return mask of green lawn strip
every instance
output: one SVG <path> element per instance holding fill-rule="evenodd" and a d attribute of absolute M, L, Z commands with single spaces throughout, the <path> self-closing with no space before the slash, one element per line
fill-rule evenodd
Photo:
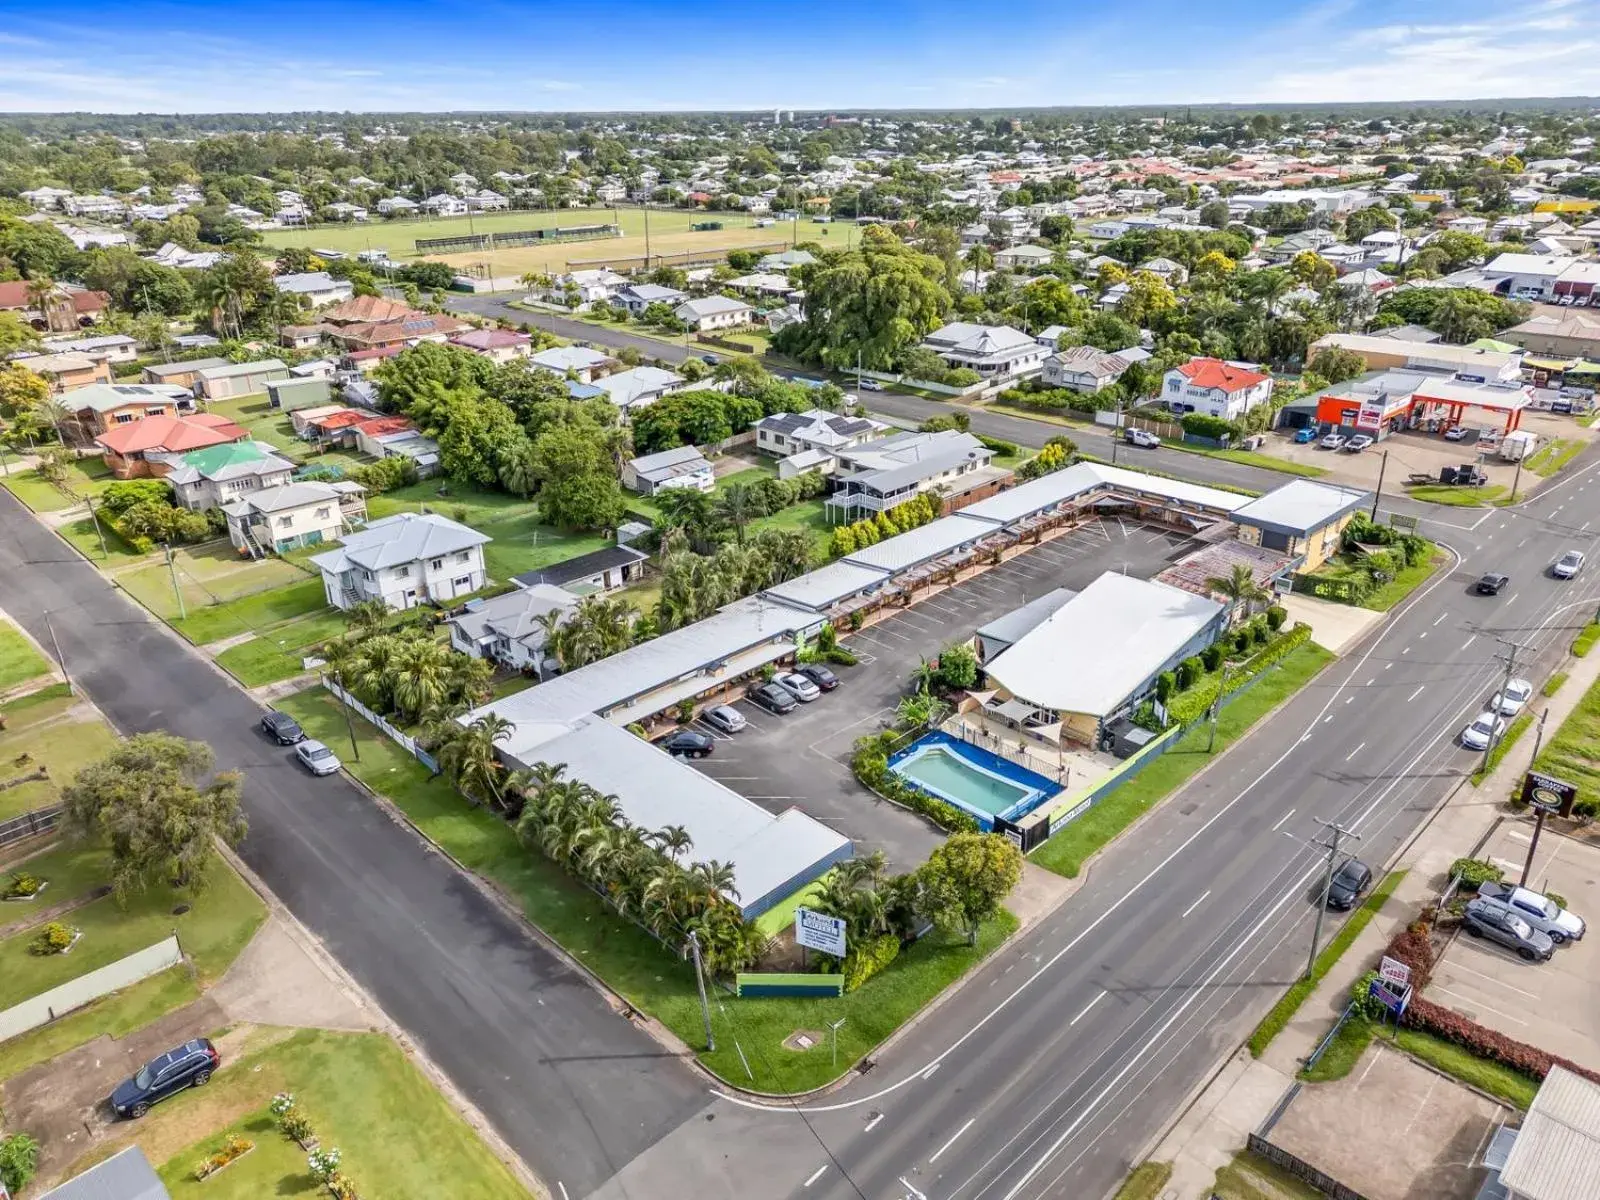
<path fill-rule="evenodd" d="M 129 897 L 125 908 L 109 896 L 70 913 L 64 921 L 85 934 L 69 954 L 39 957 L 28 953 L 35 930 L 24 930 L 0 941 L 0 1009 L 9 1006 L 153 944 L 175 932 L 203 982 L 219 977 L 265 918 L 265 908 L 253 891 L 223 861 L 213 864 L 208 888 L 196 898 L 161 885 Z M 172 910 L 179 904 L 192 904 L 189 912 L 177 916 Z"/>
<path fill-rule="evenodd" d="M 268 638 L 256 637 L 247 642 L 230 647 L 216 656 L 216 662 L 247 687 L 257 687 L 294 677 L 304 671 L 300 655 L 283 650 Z"/>
<path fill-rule="evenodd" d="M 749 528 L 753 531 L 768 528 L 787 530 L 800 529 L 811 535 L 812 552 L 816 562 L 826 561 L 834 527 L 827 522 L 823 499 L 811 499 L 790 505 L 776 513 L 751 521 Z"/>
<path fill-rule="evenodd" d="M 289 413 L 271 407 L 264 392 L 208 403 L 207 408 L 210 413 L 224 417 L 249 431 L 253 439 L 269 444 L 296 461 L 306 458 L 310 450 L 309 443 L 295 436 Z"/>
<path fill-rule="evenodd" d="M 1076 876 L 1085 862 L 1152 806 L 1176 790 L 1214 758 L 1205 752 L 1209 735 L 1205 724 L 1198 724 L 1116 790 L 1032 853 L 1032 862 L 1069 878 Z M 1313 642 L 1298 647 L 1220 712 L 1217 730 L 1218 753 L 1242 736 L 1254 723 L 1302 688 L 1335 656 Z"/>
<path fill-rule="evenodd" d="M 1320 466 L 1295 461 L 1260 452 L 1240 449 L 1204 447 L 1171 439 L 1163 439 L 1163 447 L 1188 453 L 1192 453 L 1245 465 L 1307 478 L 1316 478 L 1330 474 L 1329 470 Z"/>
<path fill-rule="evenodd" d="M 1552 735 L 1545 740 L 1533 768 L 1577 785 L 1580 797 L 1593 797 L 1600 794 L 1600 758 L 1596 754 L 1595 747 L 1600 744 L 1600 682 L 1588 690 Z"/>
<path fill-rule="evenodd" d="M 77 459 L 65 465 L 65 491 L 46 480 L 34 469 L 10 468 L 0 479 L 0 483 L 36 512 L 55 512 L 71 507 L 86 496 L 96 496 L 116 480 L 101 458 Z"/>
<path fill-rule="evenodd" d="M 1030 407 L 1012 404 L 996 399 L 980 406 L 985 409 L 1013 413 L 1023 417 L 1044 423 L 1058 425 L 1071 430 L 1082 430 L 1095 425 L 1090 415 L 1070 415 L 1058 412 L 1049 412 Z M 910 390 L 895 384 L 895 391 L 903 391 Z M 948 401 L 953 398 L 947 397 L 931 397 Z M 866 401 L 870 408 L 870 400 Z"/>
<path fill-rule="evenodd" d="M 7 728 L 0 736 L 0 783 L 27 776 L 43 766 L 49 773 L 48 778 L 31 780 L 0 790 L 0 820 L 59 803 L 61 788 L 69 784 L 80 768 L 110 752 L 118 742 L 116 734 L 101 720 L 91 717 L 82 720 L 30 721 L 31 712 L 25 710 L 19 715 L 14 708 L 7 708 Z M 34 711 L 47 714 L 70 707 L 74 700 L 67 698 Z M 30 762 L 18 762 L 23 754 L 30 755 Z"/>
<path fill-rule="evenodd" d="M 1325 1200 L 1322 1193 L 1266 1159 L 1246 1150 L 1237 1154 L 1231 1163 L 1219 1169 L 1210 1192 L 1211 1200 Z"/>
<path fill-rule="evenodd" d="M 50 684 L 26 693 L 5 703 L 2 710 L 12 730 L 18 730 L 25 725 L 31 725 L 64 712 L 75 702 L 69 685 L 63 681 Z"/>
<path fill-rule="evenodd" d="M 1161 1195 L 1172 1174 L 1173 1166 L 1169 1163 L 1145 1162 L 1131 1172 L 1113 1200 L 1154 1200 Z"/>
<path fill-rule="evenodd" d="M 0 924 L 33 920 L 33 915 L 43 907 L 78 898 L 110 880 L 110 851 L 58 841 L 53 848 L 18 865 L 5 868 L 0 874 L 7 878 L 17 871 L 24 871 L 48 883 L 47 888 L 36 901 L 0 903 Z"/>
<path fill-rule="evenodd" d="M 1542 477 L 1549 477 L 1555 475 L 1567 465 L 1583 450 L 1585 443 L 1580 439 L 1557 438 L 1540 448 L 1524 462 L 1524 468 Z"/>
<path fill-rule="evenodd" d="M 1374 1025 L 1360 1016 L 1353 1016 L 1342 1024 L 1315 1065 L 1300 1072 L 1300 1078 L 1309 1082 L 1328 1082 L 1346 1077 L 1366 1051 L 1374 1035 Z"/>
<path fill-rule="evenodd" d="M 1480 487 L 1472 487 L 1443 484 L 1431 484 L 1407 487 L 1404 492 L 1409 498 L 1423 502 L 1460 507 L 1477 507 L 1491 504 L 1507 495 L 1508 489 L 1501 485 L 1488 485 Z"/>
<path fill-rule="evenodd" d="M 1520 738 L 1532 724 L 1534 714 L 1525 711 L 1511 721 L 1505 732 L 1489 751 L 1487 765 L 1473 772 L 1471 779 L 1474 785 L 1480 784 L 1486 777 L 1492 773 Z"/>
<path fill-rule="evenodd" d="M 1556 673 L 1549 677 L 1541 688 L 1541 695 L 1547 698 L 1552 698 L 1569 677 L 1568 673 L 1563 671 Z"/>
<path fill-rule="evenodd" d="M 761 482 L 767 479 L 777 478 L 777 467 L 773 464 L 750 467 L 718 477 L 716 481 L 715 490 L 720 493 L 733 485 L 748 485 Z"/>
<path fill-rule="evenodd" d="M 259 632 L 289 620 L 324 610 L 328 607 L 324 588 L 320 579 L 306 578 L 297 582 L 189 611 L 187 617 L 170 621 L 173 627 L 197 646 L 245 633 Z"/>
<path fill-rule="evenodd" d="M 1476 1056 L 1463 1047 L 1420 1030 L 1403 1028 L 1391 1037 L 1395 1045 L 1448 1075 L 1506 1101 L 1523 1110 L 1529 1108 L 1540 1086 L 1537 1080 L 1502 1064 Z"/>
<path fill-rule="evenodd" d="M 1287 990 L 1252 1033 L 1248 1045 L 1253 1056 L 1259 1057 L 1293 1017 L 1304 1002 L 1373 918 L 1407 873 L 1404 869 L 1389 873 L 1359 907 L 1345 921 L 1330 941 L 1317 956 L 1310 977 L 1299 980 Z"/>
<path fill-rule="evenodd" d="M 0 623 L 0 690 L 10 688 L 48 673 L 52 667 L 48 661 L 20 631 L 10 624 Z"/>
<path fill-rule="evenodd" d="M 496 883 L 519 902 L 529 919 L 639 1009 L 655 1017 L 691 1046 L 702 1047 L 704 1036 L 692 971 L 638 928 L 620 919 L 594 895 L 549 861 L 520 847 L 508 823 L 482 809 L 473 809 L 443 780 L 433 779 L 401 748 L 357 721 L 361 761 L 351 762 L 344 720 L 332 698 L 317 688 L 284 698 L 278 706 L 295 717 L 309 735 L 335 747 L 356 776 L 399 806 L 414 823 L 467 867 Z M 963 939 L 934 934 L 911 948 L 890 967 L 849 996 L 832 1000 L 805 998 L 737 999 L 718 990 L 713 1014 L 718 1050 L 699 1054 L 703 1065 L 732 1083 L 765 1091 L 800 1091 L 820 1086 L 847 1070 L 947 986 L 995 949 L 1017 925 L 1008 913 L 985 925 L 976 948 L 968 948 Z M 817 1045 L 806 1051 L 785 1050 L 780 1043 L 799 1029 L 817 1034 Z M 838 1069 L 833 1068 L 825 1021 L 848 1018 L 839 1035 Z M 740 1046 L 756 1078 L 750 1079 L 740 1059 Z"/>
<path fill-rule="evenodd" d="M 1573 641 L 1571 651 L 1574 657 L 1581 658 L 1586 657 L 1596 641 L 1600 639 L 1600 623 L 1591 622 L 1584 627 Z"/>
<path fill-rule="evenodd" d="M 180 964 L 85 1006 L 49 1024 L 0 1043 L 0 1080 L 6 1079 L 100 1036 L 121 1037 L 199 998 L 200 991 L 186 966 Z"/>
<path fill-rule="evenodd" d="M 248 1106 L 249 1115 L 216 1129 L 159 1166 L 159 1174 L 174 1199 L 239 1200 L 320 1193 L 306 1172 L 306 1153 L 277 1130 L 267 1106 L 276 1092 L 292 1092 L 324 1148 L 339 1147 L 342 1167 L 365 1195 L 398 1200 L 422 1200 L 444 1194 L 493 1200 L 531 1200 L 522 1186 L 391 1039 L 382 1035 L 307 1030 L 225 1066 L 208 1088 L 182 1093 L 151 1118 L 184 1123 L 179 1128 L 193 1128 L 219 1108 L 230 1112 Z M 196 1181 L 193 1170 L 233 1132 L 255 1143 L 254 1151 L 204 1182 Z"/>
<path fill-rule="evenodd" d="M 56 528 L 57 532 L 89 560 L 104 567 L 117 567 L 136 564 L 146 560 L 149 556 L 138 552 L 122 538 L 120 534 L 103 519 L 87 515 Z"/>

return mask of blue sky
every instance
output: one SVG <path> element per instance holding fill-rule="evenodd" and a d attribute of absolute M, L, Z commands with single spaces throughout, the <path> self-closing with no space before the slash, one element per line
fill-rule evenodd
<path fill-rule="evenodd" d="M 874 107 L 996 107 L 1063 104 L 1349 101 L 1600 94 L 1600 2 L 1584 0 L 1136 0 L 878 0 L 838 7 L 756 0 L 588 0 L 556 6 L 541 0 L 286 0 L 268 4 L 235 0 L 77 0 L 70 11 L 20 0 L 0 0 L 0 110 L 180 111 L 399 110 L 816 109 Z"/>

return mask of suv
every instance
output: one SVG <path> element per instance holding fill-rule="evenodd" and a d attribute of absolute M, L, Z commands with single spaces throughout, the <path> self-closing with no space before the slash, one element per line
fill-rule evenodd
<path fill-rule="evenodd" d="M 1345 861 L 1333 875 L 1327 894 L 1327 903 L 1330 910 L 1345 911 L 1353 908 L 1358 899 L 1370 888 L 1373 877 L 1371 869 L 1358 859 L 1350 858 Z"/>
<path fill-rule="evenodd" d="M 885 390 L 883 383 L 877 379 L 864 377 L 860 380 L 858 385 L 860 389 L 864 391 L 881 392 Z"/>
<path fill-rule="evenodd" d="M 115 1088 L 108 1101 L 118 1117 L 143 1118 L 152 1105 L 192 1086 L 204 1086 L 220 1064 L 220 1057 L 210 1039 L 201 1038 L 192 1040 L 157 1057 Z"/>
<path fill-rule="evenodd" d="M 1531 924 L 1508 905 L 1496 900 L 1480 898 L 1469 901 L 1463 916 L 1463 926 L 1469 935 L 1478 938 L 1488 938 L 1514 951 L 1526 961 L 1547 961 L 1552 956 L 1554 943 L 1549 936 L 1533 928 Z"/>
<path fill-rule="evenodd" d="M 675 756 L 680 755 L 690 758 L 703 758 L 711 755 L 714 745 L 714 739 L 707 734 L 688 729 L 681 729 L 669 735 L 659 743 L 660 748 Z"/>
<path fill-rule="evenodd" d="M 1558 905 L 1544 895 L 1522 887 L 1486 880 L 1478 886 L 1478 897 L 1504 905 L 1528 922 L 1534 929 L 1545 934 L 1557 945 L 1570 941 L 1581 940 L 1587 928 L 1583 919 Z"/>
<path fill-rule="evenodd" d="M 304 732 L 295 720 L 286 713 L 273 710 L 261 717 L 260 728 L 279 745 L 292 745 L 304 739 Z"/>
<path fill-rule="evenodd" d="M 1162 444 L 1160 438 L 1152 432 L 1138 428 L 1131 428 L 1126 431 L 1125 438 L 1126 442 L 1136 447 L 1149 448 L 1159 448 Z"/>
<path fill-rule="evenodd" d="M 1474 589 L 1478 595 L 1496 595 L 1509 583 L 1509 576 L 1499 573 L 1486 573 L 1476 583 Z"/>
<path fill-rule="evenodd" d="M 748 691 L 748 699 L 759 706 L 780 715 L 790 712 L 797 707 L 798 701 L 786 690 L 774 683 L 762 683 Z"/>

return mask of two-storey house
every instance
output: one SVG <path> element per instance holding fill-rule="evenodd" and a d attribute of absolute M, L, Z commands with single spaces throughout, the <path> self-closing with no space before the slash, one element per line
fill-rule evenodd
<path fill-rule="evenodd" d="M 404 610 L 426 602 L 443 603 L 478 590 L 487 583 L 482 547 L 493 539 L 442 515 L 404 512 L 370 523 L 366 528 L 342 536 L 339 548 L 308 560 L 321 571 L 328 603 L 345 611 L 366 600 L 380 600 L 391 609 Z"/>
<path fill-rule="evenodd" d="M 1273 382 L 1271 376 L 1252 369 L 1249 365 L 1212 358 L 1197 358 L 1173 369 L 1164 376 L 1161 396 L 1163 404 L 1175 413 L 1182 414 L 1194 412 L 1230 420 L 1236 419 L 1253 408 L 1270 400 Z"/>
<path fill-rule="evenodd" d="M 284 484 L 248 494 L 221 506 L 228 523 L 228 534 L 234 546 L 253 555 L 278 553 L 335 540 L 366 519 L 365 488 L 351 481 L 332 482 L 307 481 Z"/>
<path fill-rule="evenodd" d="M 189 453 L 164 476 L 173 489 L 175 502 L 178 506 L 198 511 L 227 505 L 252 493 L 282 486 L 290 482 L 296 465 L 266 451 L 258 442 L 246 441 L 220 445 Z"/>

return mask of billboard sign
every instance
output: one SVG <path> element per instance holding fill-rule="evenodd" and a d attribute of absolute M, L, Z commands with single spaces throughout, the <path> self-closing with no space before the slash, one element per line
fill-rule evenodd
<path fill-rule="evenodd" d="M 821 951 L 839 958 L 846 957 L 846 920 L 829 916 L 798 906 L 795 912 L 795 940 L 797 945 Z"/>
<path fill-rule="evenodd" d="M 1525 777 L 1521 794 L 1522 802 L 1536 811 L 1551 814 L 1570 815 L 1578 790 L 1575 785 L 1538 772 L 1529 771 Z"/>
<path fill-rule="evenodd" d="M 1398 1020 L 1404 1014 L 1412 994 L 1412 989 L 1409 984 L 1401 985 L 1387 982 L 1380 978 L 1372 980 L 1369 986 L 1369 995 L 1380 1003 L 1391 1014 Z"/>
<path fill-rule="evenodd" d="M 1361 406 L 1356 418 L 1355 425 L 1357 429 L 1376 431 L 1382 427 L 1386 406 L 1384 400 L 1380 398 L 1377 402 L 1364 402 Z"/>

